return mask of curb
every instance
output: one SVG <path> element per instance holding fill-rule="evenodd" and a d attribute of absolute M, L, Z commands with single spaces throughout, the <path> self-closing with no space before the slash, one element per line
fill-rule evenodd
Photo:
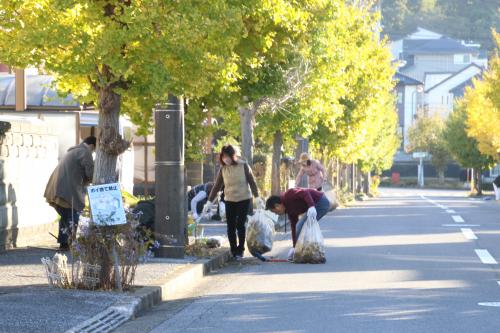
<path fill-rule="evenodd" d="M 134 318 L 140 313 L 148 310 L 163 301 L 179 299 L 185 295 L 209 273 L 222 267 L 228 262 L 231 257 L 229 250 L 209 259 L 200 259 L 179 269 L 166 278 L 155 281 L 153 286 L 142 287 L 135 291 L 124 295 L 123 299 L 117 302 L 95 316 L 87 320 L 81 324 L 65 332 L 67 333 L 82 333 L 86 332 L 99 333 L 106 333 L 112 331 L 126 322 Z"/>

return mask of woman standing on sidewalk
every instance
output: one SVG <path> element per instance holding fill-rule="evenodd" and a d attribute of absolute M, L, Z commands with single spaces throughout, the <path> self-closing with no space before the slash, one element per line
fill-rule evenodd
<path fill-rule="evenodd" d="M 319 161 L 311 159 L 307 153 L 302 153 L 299 162 L 301 167 L 299 172 L 296 178 L 296 186 L 297 188 L 304 174 L 308 176 L 308 188 L 313 188 L 319 191 L 322 191 L 322 188 L 325 177 L 326 172 L 323 166 Z"/>
<path fill-rule="evenodd" d="M 221 168 L 217 176 L 215 184 L 210 193 L 208 201 L 203 210 L 203 213 L 207 213 L 219 191 L 224 187 L 228 239 L 230 244 L 231 252 L 236 259 L 240 259 L 243 255 L 244 251 L 245 237 L 245 223 L 250 206 L 252 203 L 252 194 L 256 199 L 260 195 L 251 169 L 246 162 L 237 158 L 235 150 L 230 144 L 222 148 L 219 157 Z"/>

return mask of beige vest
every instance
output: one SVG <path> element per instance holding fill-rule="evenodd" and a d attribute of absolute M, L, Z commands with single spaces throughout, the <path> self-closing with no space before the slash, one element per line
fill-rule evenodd
<path fill-rule="evenodd" d="M 222 169 L 222 173 L 224 184 L 224 195 L 226 201 L 235 202 L 251 199 L 252 197 L 251 191 L 247 180 L 245 174 L 244 163 L 238 163 L 237 165 L 223 166 Z"/>

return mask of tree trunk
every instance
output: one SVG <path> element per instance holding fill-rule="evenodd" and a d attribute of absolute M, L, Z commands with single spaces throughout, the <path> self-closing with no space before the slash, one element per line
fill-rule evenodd
<path fill-rule="evenodd" d="M 370 194 L 371 190 L 371 173 L 369 170 L 368 172 L 363 174 L 364 185 L 363 188 L 365 194 Z"/>
<path fill-rule="evenodd" d="M 336 190 L 339 190 L 341 187 L 341 181 L 340 183 L 341 175 L 341 167 L 340 162 L 338 158 L 337 157 L 335 161 L 336 165 L 335 167 L 336 171 L 336 181 L 335 186 Z"/>
<path fill-rule="evenodd" d="M 475 173 L 476 172 L 474 168 L 471 168 L 470 171 L 470 178 L 469 177 L 469 172 L 468 175 L 468 179 L 470 179 L 470 189 L 470 194 L 474 195 L 476 190 Z"/>
<path fill-rule="evenodd" d="M 356 187 L 356 192 L 358 193 L 362 193 L 363 191 L 363 173 L 362 173 L 360 168 L 357 165 L 356 170 L 356 178 L 357 182 Z"/>
<path fill-rule="evenodd" d="M 99 133 L 93 179 L 93 184 L 103 184 L 116 182 L 118 181 L 116 168 L 118 155 L 124 152 L 130 144 L 122 139 L 119 133 L 119 123 L 120 105 L 121 97 L 109 88 L 102 88 L 99 92 L 99 123 L 98 125 Z"/>
<path fill-rule="evenodd" d="M 240 121 L 242 141 L 241 153 L 243 158 L 247 161 L 250 166 L 253 165 L 253 158 L 254 136 L 254 128 L 255 108 L 241 107 L 239 109 L 240 117 Z"/>
<path fill-rule="evenodd" d="M 327 169 L 326 167 L 327 173 L 326 178 L 328 182 L 332 187 L 333 189 L 335 186 L 335 166 L 334 162 L 335 163 L 333 159 L 329 159 Z"/>
<path fill-rule="evenodd" d="M 471 192 L 475 192 L 476 195 L 482 195 L 482 176 L 481 178 L 482 171 L 481 169 L 473 168 L 472 170 L 473 173 L 471 187 Z"/>
<path fill-rule="evenodd" d="M 271 184 L 272 188 L 271 191 L 273 195 L 279 195 L 280 191 L 280 170 L 281 154 L 281 150 L 283 143 L 283 137 L 281 131 L 277 130 L 274 134 L 273 146 L 272 165 L 272 175 Z"/>
<path fill-rule="evenodd" d="M 438 179 L 440 184 L 444 184 L 445 182 L 445 174 L 444 170 L 440 169 L 438 171 Z"/>
<path fill-rule="evenodd" d="M 357 188 L 356 185 L 357 178 L 356 177 L 356 167 L 354 163 L 353 162 L 350 166 L 351 172 L 351 179 L 350 177 L 351 185 L 351 191 L 355 196 Z"/>
<path fill-rule="evenodd" d="M 99 89 L 99 117 L 98 130 L 99 136 L 97 142 L 97 150 L 94 168 L 93 180 L 93 184 L 103 184 L 117 182 L 118 176 L 116 168 L 118 155 L 124 152 L 130 144 L 122 139 L 119 133 L 119 123 L 120 105 L 121 97 L 110 88 L 108 87 Z M 101 286 L 105 288 L 112 282 L 111 280 L 113 261 L 110 255 L 110 243 L 104 248 L 99 259 L 99 263 L 101 266 L 100 278 Z M 105 233 L 112 233 L 112 231 L 105 228 L 100 230 Z"/>

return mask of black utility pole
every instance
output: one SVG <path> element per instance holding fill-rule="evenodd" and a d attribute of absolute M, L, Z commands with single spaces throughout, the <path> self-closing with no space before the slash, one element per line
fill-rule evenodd
<path fill-rule="evenodd" d="M 184 104 L 183 99 L 170 95 L 167 103 L 157 105 L 154 111 L 155 115 L 155 190 L 156 194 L 155 203 L 155 237 L 160 243 L 160 247 L 155 254 L 160 257 L 183 258 L 187 216 L 184 157 Z"/>

